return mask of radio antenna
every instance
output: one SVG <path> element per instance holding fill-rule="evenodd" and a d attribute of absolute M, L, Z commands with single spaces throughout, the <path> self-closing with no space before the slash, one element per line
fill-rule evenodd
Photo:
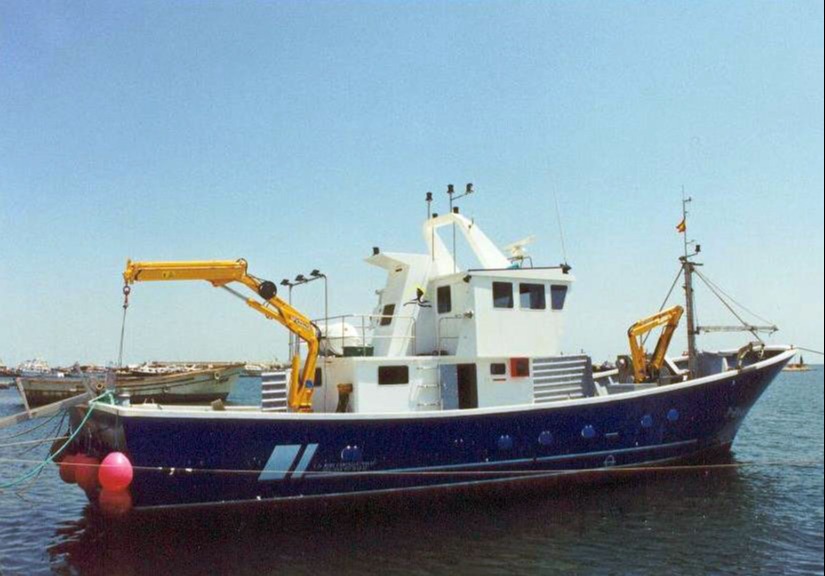
<path fill-rule="evenodd" d="M 569 265 L 568 264 L 564 234 L 560 212 L 557 195 L 555 189 L 553 189 L 553 195 L 557 222 L 560 238 L 562 253 L 565 266 Z"/>

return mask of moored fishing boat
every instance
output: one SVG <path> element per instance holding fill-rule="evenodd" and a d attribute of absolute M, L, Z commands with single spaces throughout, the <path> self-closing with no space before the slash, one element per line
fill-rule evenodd
<path fill-rule="evenodd" d="M 152 402 L 177 404 L 184 403 L 196 404 L 226 399 L 244 369 L 241 364 L 231 364 L 225 366 L 177 371 L 157 372 L 133 371 L 128 369 L 120 370 L 115 373 L 115 389 L 120 396 L 129 398 L 130 403 Z M 102 389 L 106 379 L 106 372 L 88 373 L 69 373 L 59 375 L 21 376 L 18 380 L 25 394 L 29 406 L 41 406 L 63 400 L 86 392 L 87 386 L 93 389 Z"/>
<path fill-rule="evenodd" d="M 313 322 L 277 296 L 275 284 L 250 275 L 245 261 L 175 262 L 128 262 L 124 276 L 127 286 L 142 281 L 205 280 L 242 298 L 247 305 L 287 327 L 305 346 L 304 358 L 294 346 L 290 372 L 263 375 L 262 406 L 168 406 L 100 401 L 72 410 L 73 439 L 68 449 L 98 458 L 121 451 L 130 463 L 129 503 L 142 509 L 317 498 L 501 485 L 531 480 L 599 474 L 616 468 L 665 465 L 728 452 L 749 409 L 796 351 L 792 347 L 749 343 L 737 349 L 709 352 L 696 348 L 692 283 L 695 252 L 680 258 L 686 286 L 686 307 L 675 306 L 633 324 L 628 332 L 631 355 L 619 358 L 615 369 L 595 372 L 588 355 L 561 355 L 561 335 L 574 280 L 569 266 L 533 267 L 524 256 L 523 243 L 515 243 L 509 258 L 473 222 L 456 212 L 428 217 L 422 229 L 428 251 L 420 254 L 374 252 L 366 261 L 388 272 L 375 314 L 341 316 Z M 453 225 L 465 238 L 479 266 L 461 268 L 438 232 Z M 688 355 L 670 359 L 665 352 L 684 312 L 688 319 Z M 640 339 L 658 326 L 663 328 L 653 354 L 646 354 Z M 248 287 L 256 297 L 245 297 L 228 286 L 234 282 Z M 92 488 L 86 491 L 94 502 L 104 493 Z"/>

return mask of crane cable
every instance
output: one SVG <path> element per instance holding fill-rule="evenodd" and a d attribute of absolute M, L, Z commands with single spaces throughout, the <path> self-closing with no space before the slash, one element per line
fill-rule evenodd
<path fill-rule="evenodd" d="M 118 367 L 122 367 L 123 351 L 126 317 L 129 304 L 129 297 L 131 290 L 130 285 L 126 284 L 123 287 L 124 302 L 122 306 L 123 310 L 122 322 L 120 338 L 118 360 Z"/>

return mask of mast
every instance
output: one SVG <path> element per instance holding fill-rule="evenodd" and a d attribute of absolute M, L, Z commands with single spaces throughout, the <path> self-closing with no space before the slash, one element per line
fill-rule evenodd
<path fill-rule="evenodd" d="M 689 253 L 689 247 L 693 242 L 687 240 L 687 205 L 692 201 L 692 197 L 686 197 L 682 186 L 682 200 L 683 218 L 679 226 L 679 231 L 683 234 L 684 248 L 684 254 L 680 259 L 684 273 L 685 307 L 687 328 L 688 362 L 689 377 L 694 377 L 697 373 L 696 338 L 696 333 L 693 282 L 692 277 L 695 265 L 689 258 L 699 252 L 698 245 L 693 253 Z"/>

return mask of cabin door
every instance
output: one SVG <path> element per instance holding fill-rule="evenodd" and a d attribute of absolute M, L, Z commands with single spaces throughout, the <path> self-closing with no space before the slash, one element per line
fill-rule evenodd
<path fill-rule="evenodd" d="M 442 404 L 444 410 L 465 409 L 478 407 L 476 368 L 475 364 L 440 365 L 440 378 L 442 394 Z"/>
<path fill-rule="evenodd" d="M 477 378 L 476 377 L 476 364 L 460 364 L 456 366 L 457 370 L 458 406 L 461 409 L 478 408 Z"/>

